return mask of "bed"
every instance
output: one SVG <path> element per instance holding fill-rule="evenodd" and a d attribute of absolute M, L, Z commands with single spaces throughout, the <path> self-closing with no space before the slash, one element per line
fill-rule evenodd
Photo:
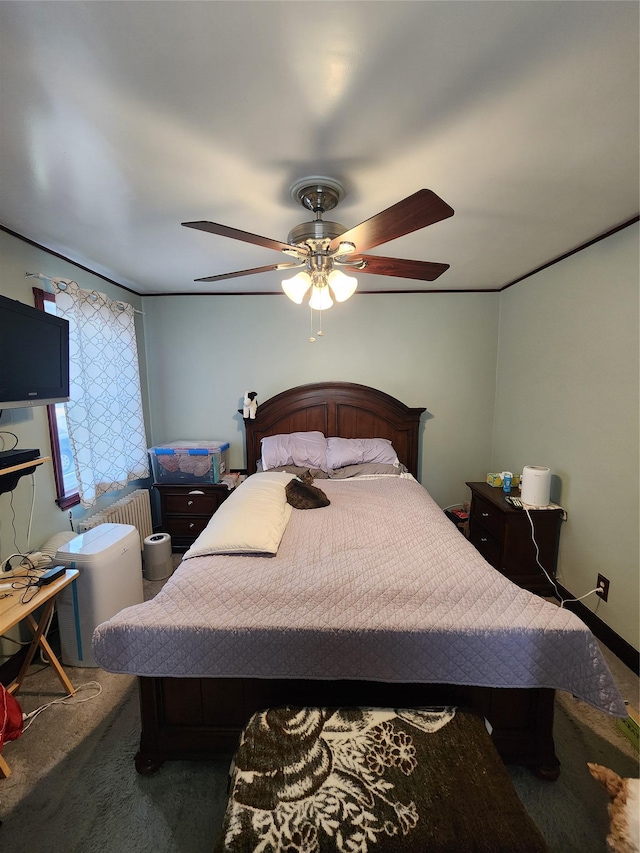
<path fill-rule="evenodd" d="M 280 705 L 370 707 L 466 706 L 482 713 L 491 724 L 493 741 L 505 763 L 527 764 L 545 778 L 556 778 L 559 771 L 552 735 L 554 689 L 563 689 L 614 716 L 626 716 L 624 704 L 593 635 L 575 615 L 517 587 L 488 565 L 416 481 L 423 408 L 412 408 L 376 389 L 339 381 L 294 387 L 261 404 L 255 419 L 246 422 L 247 469 L 251 475 L 211 518 L 209 535 L 225 533 L 234 519 L 243 519 L 243 500 L 250 500 L 252 491 L 272 489 L 279 495 L 291 473 L 254 473 L 272 436 L 322 433 L 327 439 L 383 439 L 390 443 L 400 464 L 396 472 L 315 480 L 330 500 L 330 506 L 308 512 L 289 508 L 271 557 L 241 552 L 209 554 L 204 530 L 179 567 L 153 600 L 122 611 L 98 627 L 94 635 L 94 656 L 104 669 L 138 675 L 142 734 L 134 765 L 141 774 L 154 772 L 166 760 L 220 758 L 234 753 L 241 730 L 255 711 Z M 254 504 L 244 503 L 244 517 L 253 516 Z"/>

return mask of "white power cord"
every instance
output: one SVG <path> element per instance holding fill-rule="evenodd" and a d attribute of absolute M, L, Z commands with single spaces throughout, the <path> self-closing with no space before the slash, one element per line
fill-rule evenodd
<path fill-rule="evenodd" d="M 43 705 L 28 714 L 23 713 L 23 732 L 27 730 L 40 713 L 52 706 L 58 704 L 73 705 L 83 703 L 95 698 L 101 694 L 102 690 L 102 686 L 96 681 L 91 681 L 80 685 L 76 689 L 75 693 L 71 693 Z M 97 689 L 97 692 L 90 696 L 83 698 L 79 698 L 77 694 L 82 690 L 88 688 Z"/>
<path fill-rule="evenodd" d="M 577 602 L 592 594 L 600 592 L 599 588 L 594 589 L 577 598 L 564 599 L 561 594 L 555 581 L 548 573 L 545 568 L 541 563 L 539 557 L 539 548 L 535 536 L 535 531 L 533 522 L 528 507 L 522 507 L 525 511 L 531 527 L 531 538 L 536 550 L 536 562 L 539 567 L 553 587 L 557 597 L 560 601 L 560 609 L 564 608 L 565 603 Z"/>
<path fill-rule="evenodd" d="M 30 547 L 31 533 L 34 513 L 36 494 L 36 484 L 35 471 L 32 471 L 30 476 L 32 488 L 31 505 L 28 525 L 27 534 L 27 551 Z"/>

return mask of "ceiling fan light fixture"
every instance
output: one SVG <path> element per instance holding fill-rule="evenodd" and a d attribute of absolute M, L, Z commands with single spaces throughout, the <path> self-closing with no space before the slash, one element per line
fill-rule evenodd
<path fill-rule="evenodd" d="M 284 292 L 288 298 L 297 304 L 301 304 L 305 295 L 311 286 L 311 280 L 309 276 L 306 272 L 301 272 L 291 278 L 282 280 L 281 285 Z"/>
<path fill-rule="evenodd" d="M 328 276 L 328 283 L 337 302 L 343 302 L 350 298 L 354 293 L 357 288 L 358 283 L 355 277 L 345 275 L 342 271 L 334 269 Z"/>
<path fill-rule="evenodd" d="M 321 311 L 326 310 L 332 306 L 333 302 L 327 286 L 319 286 L 313 285 L 309 305 L 311 309 Z"/>

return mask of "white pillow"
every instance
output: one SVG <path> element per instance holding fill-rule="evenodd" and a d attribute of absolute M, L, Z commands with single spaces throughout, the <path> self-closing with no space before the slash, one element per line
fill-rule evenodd
<path fill-rule="evenodd" d="M 212 554 L 271 556 L 276 554 L 293 509 L 286 499 L 286 484 L 296 476 L 286 473 L 264 472 L 250 476 L 222 503 L 205 528 L 185 554 L 183 559 Z"/>
<path fill-rule="evenodd" d="M 305 468 L 313 468 L 327 471 L 327 441 L 322 432 L 315 431 L 281 434 L 262 438 L 262 462 L 263 470 L 289 465 L 293 465 Z"/>
<path fill-rule="evenodd" d="M 399 460 L 390 440 L 381 438 L 365 439 L 347 439 L 336 437 L 329 437 L 327 441 L 327 466 L 329 470 L 338 469 L 350 465 L 368 463 L 399 465 Z"/>

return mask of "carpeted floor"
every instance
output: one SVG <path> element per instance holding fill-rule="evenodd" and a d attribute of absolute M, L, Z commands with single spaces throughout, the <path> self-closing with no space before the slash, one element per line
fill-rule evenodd
<path fill-rule="evenodd" d="M 149 851 L 156 853 L 210 853 L 221 825 L 226 801 L 228 762 L 169 762 L 153 777 L 138 776 L 132 763 L 139 737 L 139 715 L 135 679 L 92 669 L 66 668 L 74 686 L 95 680 L 103 687 L 99 696 L 82 703 L 53 705 L 39 714 L 21 738 L 5 746 L 4 754 L 13 774 L 0 782 L 0 850 L 35 853 L 115 853 Z M 606 765 L 622 775 L 638 775 L 638 752 L 617 729 L 614 720 L 563 694 L 557 701 L 555 734 L 557 753 L 562 763 L 560 779 L 555 783 L 541 782 L 524 768 L 508 767 L 516 791 L 553 853 L 606 853 L 605 837 L 608 830 L 607 795 L 587 772 L 587 760 Z M 62 688 L 49 668 L 37 663 L 17 697 L 25 713 L 62 696 Z M 604 649 L 624 697 L 637 707 L 639 682 L 635 675 Z M 82 699 L 98 692 L 89 688 L 79 694 Z"/>

